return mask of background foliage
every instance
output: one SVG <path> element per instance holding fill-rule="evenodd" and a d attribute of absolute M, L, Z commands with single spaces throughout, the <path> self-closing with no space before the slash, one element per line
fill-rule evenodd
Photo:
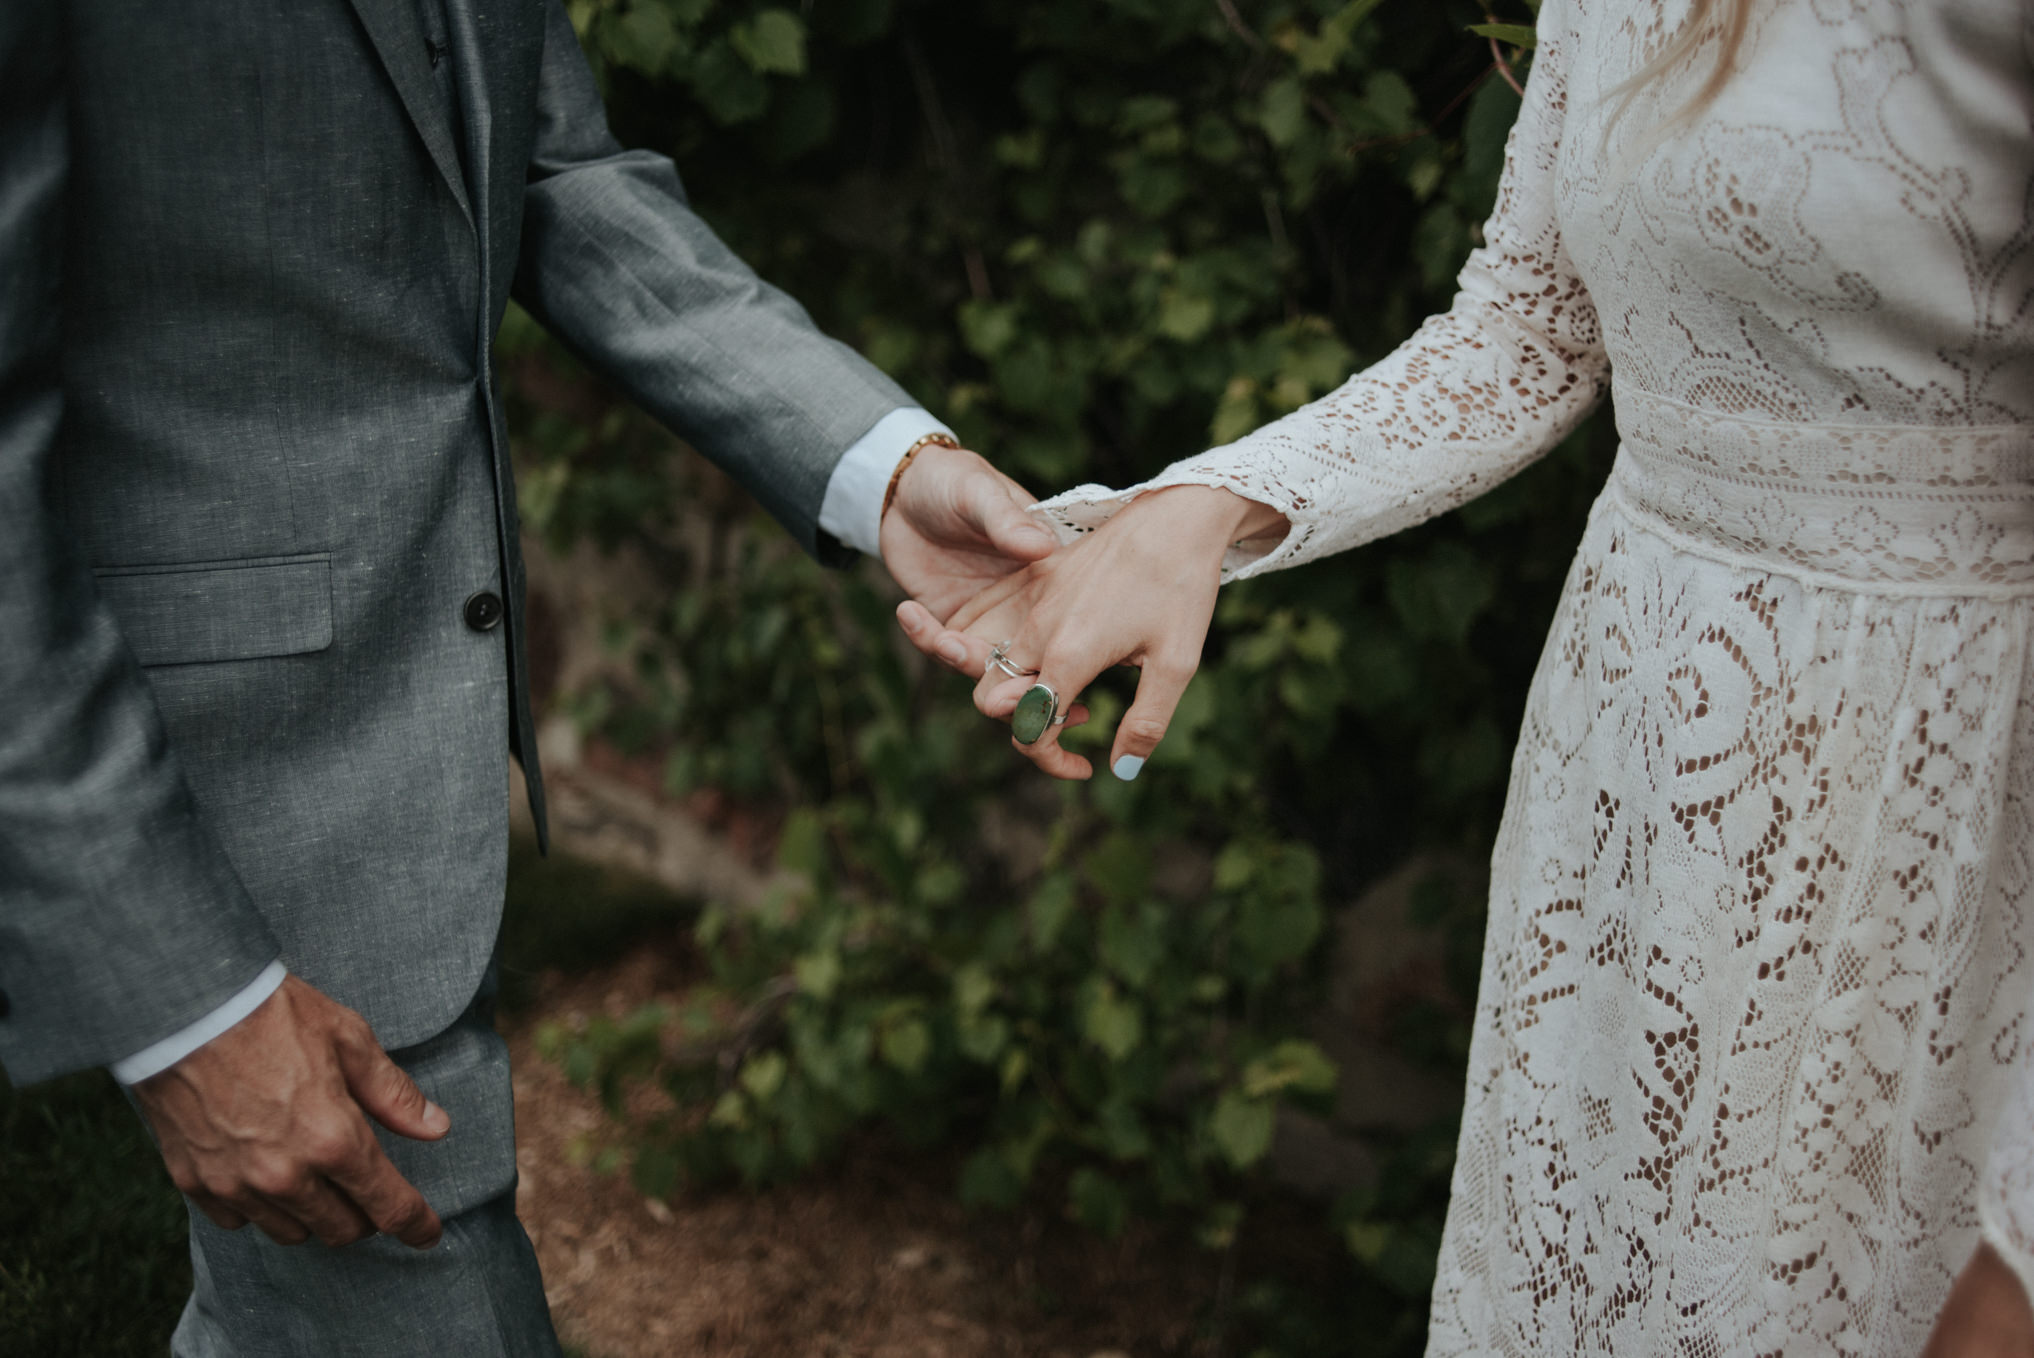
<path fill-rule="evenodd" d="M 900 648 L 881 572 L 823 573 L 723 480 L 515 318 L 505 336 L 526 525 L 560 548 L 581 540 L 645 551 L 675 586 L 659 607 L 611 619 L 620 675 L 561 698 L 586 729 L 661 769 L 668 788 L 786 809 L 779 856 L 811 882 L 753 917 L 709 911 L 701 926 L 719 982 L 685 1010 L 549 1034 L 549 1050 L 621 1107 L 637 1081 L 654 1078 L 677 1096 L 670 1114 L 631 1126 L 634 1172 L 650 1193 L 731 1175 L 756 1184 L 799 1171 L 870 1121 L 962 1148 L 958 1193 L 987 1205 L 1045 1192 L 1103 1232 L 1142 1212 L 1179 1219 L 1215 1248 L 1234 1240 L 1282 1102 L 1321 1103 L 1335 1071 L 1299 1033 L 1332 908 L 1419 847 L 1485 854 L 1525 686 L 1609 444 L 1600 421 L 1525 475 L 1450 518 L 1347 557 L 1225 590 L 1207 661 L 1152 768 L 1136 783 L 1047 788 L 966 705 L 964 689 Z M 1528 41 L 1526 6 L 1495 14 L 1455 0 L 804 0 L 572 0 L 622 139 L 674 154 L 698 206 L 735 248 L 1000 464 L 1042 494 L 1088 480 L 1123 485 L 1324 394 L 1443 305 L 1492 201 L 1517 97 L 1495 63 L 1527 61 L 1493 37 Z M 1445 1125 L 1387 1147 L 1383 1188 L 1345 1198 L 1333 1214 L 1362 1331 L 1260 1298 L 1258 1334 L 1274 1351 L 1407 1351 L 1419 1345 L 1453 1137 Z M 1459 1074 L 1481 935 L 1480 903 L 1432 890 L 1421 921 L 1447 938 L 1456 1003 L 1405 1015 L 1405 1050 Z M 1093 695 L 1100 743 L 1124 705 L 1118 690 Z M 1009 852 L 1011 824 L 1043 828 L 1042 843 Z"/>

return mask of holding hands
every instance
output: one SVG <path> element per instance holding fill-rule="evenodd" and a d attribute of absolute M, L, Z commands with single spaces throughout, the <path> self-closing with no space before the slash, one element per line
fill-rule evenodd
<path fill-rule="evenodd" d="M 1012 572 L 1052 554 L 1057 545 L 1052 535 L 1032 521 L 1026 510 L 1035 497 L 976 453 L 947 443 L 927 441 L 912 454 L 894 479 L 879 529 L 882 560 L 897 583 L 941 620 L 950 617 L 971 598 L 1006 579 Z"/>
<path fill-rule="evenodd" d="M 1287 522 L 1279 512 L 1223 489 L 1186 484 L 1143 493 L 1095 532 L 996 580 L 942 620 L 939 598 L 907 600 L 898 610 L 899 623 L 917 649 L 976 680 L 975 705 L 988 717 L 1015 721 L 1012 739 L 1018 750 L 1052 776 L 1077 780 L 1092 777 L 1091 761 L 1060 746 L 1060 732 L 1088 720 L 1076 697 L 1105 669 L 1122 663 L 1141 669 L 1136 698 L 1117 731 L 1108 764 L 1120 779 L 1133 779 L 1160 742 L 1198 664 L 1216 600 L 1224 557 L 1232 542 L 1285 532 Z"/>

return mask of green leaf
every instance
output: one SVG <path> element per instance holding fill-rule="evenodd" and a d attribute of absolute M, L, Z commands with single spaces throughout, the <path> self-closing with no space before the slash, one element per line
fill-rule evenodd
<path fill-rule="evenodd" d="M 782 9 L 767 9 L 757 13 L 751 21 L 734 25 L 730 31 L 730 38 L 735 48 L 752 69 L 760 74 L 802 75 L 806 67 L 806 35 L 804 25 L 796 16 Z"/>
<path fill-rule="evenodd" d="M 1232 1089 L 1225 1092 L 1218 1101 L 1209 1124 L 1210 1133 L 1222 1154 L 1235 1169 L 1246 1169 L 1264 1157 L 1270 1149 L 1275 1125 L 1275 1110 L 1270 1102 L 1249 1098 L 1238 1090 Z"/>
<path fill-rule="evenodd" d="M 746 1128 L 749 1120 L 747 1103 L 741 1091 L 730 1088 L 719 1097 L 709 1115 L 708 1124 L 735 1130 Z"/>
<path fill-rule="evenodd" d="M 1242 1074 L 1242 1090 L 1249 1098 L 1260 1099 L 1289 1089 L 1310 1094 L 1323 1094 L 1333 1091 L 1338 1075 L 1334 1063 L 1313 1043 L 1295 1039 L 1282 1042 L 1247 1065 Z"/>
<path fill-rule="evenodd" d="M 1026 907 L 1034 950 L 1041 954 L 1051 952 L 1064 926 L 1078 904 L 1078 890 L 1071 873 L 1059 872 L 1046 876 L 1033 893 Z"/>
<path fill-rule="evenodd" d="M 1259 111 L 1259 124 L 1275 146 L 1288 147 L 1298 140 L 1306 125 L 1306 95 L 1304 87 L 1298 77 L 1287 77 L 1272 83 L 1264 92 Z"/>
<path fill-rule="evenodd" d="M 767 1102 L 782 1085 L 789 1065 L 782 1052 L 768 1050 L 752 1056 L 743 1064 L 739 1077 L 741 1085 L 759 1104 Z"/>
<path fill-rule="evenodd" d="M 1106 965 L 1132 987 L 1141 989 L 1148 983 L 1164 954 L 1165 915 L 1160 908 L 1147 903 L 1141 909 L 1113 904 L 1102 914 L 1098 935 L 1100 956 Z"/>
<path fill-rule="evenodd" d="M 1113 985 L 1105 979 L 1097 979 L 1089 984 L 1087 1002 L 1083 1011 L 1082 1020 L 1084 1037 L 1113 1060 L 1120 1062 L 1138 1047 L 1143 1039 L 1143 1016 L 1135 1001 L 1120 996 Z"/>
<path fill-rule="evenodd" d="M 1160 333 L 1177 341 L 1190 342 L 1198 339 L 1209 330 L 1215 318 L 1215 305 L 1209 298 L 1173 286 L 1162 295 L 1157 324 Z"/>
<path fill-rule="evenodd" d="M 999 1074 L 999 1084 L 1006 1099 L 1023 1084 L 1030 1069 L 1029 1054 L 1021 1048 L 1013 1048 L 1005 1054 Z"/>
<path fill-rule="evenodd" d="M 800 955 L 793 962 L 794 977 L 800 989 L 822 1001 L 832 997 L 841 978 L 843 967 L 838 951 L 828 950 Z"/>
<path fill-rule="evenodd" d="M 1082 860 L 1083 873 L 1089 883 L 1108 900 L 1116 902 L 1141 900 L 1149 888 L 1152 865 L 1149 845 L 1137 836 L 1124 831 L 1117 831 L 1108 836 Z"/>
<path fill-rule="evenodd" d="M 1437 543 L 1421 560 L 1395 559 L 1387 570 L 1387 594 L 1402 625 L 1415 637 L 1437 640 L 1459 647 L 1467 641 L 1470 629 L 1498 599 L 1498 580 L 1493 566 L 1456 541 Z"/>
<path fill-rule="evenodd" d="M 1256 398 L 1258 384 L 1246 377 L 1233 378 L 1225 390 L 1210 426 L 1210 440 L 1218 446 L 1233 442 L 1254 430 L 1263 420 Z"/>
<path fill-rule="evenodd" d="M 930 1052 L 931 1041 L 929 1028 L 922 1020 L 913 1018 L 889 1025 L 883 1030 L 879 1045 L 884 1061 L 905 1074 L 915 1075 L 921 1071 Z"/>
<path fill-rule="evenodd" d="M 1119 189 L 1126 203 L 1144 217 L 1156 219 L 1170 214 L 1187 194 L 1191 185 L 1185 170 L 1171 161 L 1136 157 L 1123 167 L 1119 176 Z"/>
<path fill-rule="evenodd" d="M 610 58 L 623 65 L 646 74 L 662 74 L 676 58 L 684 54 L 687 49 L 669 11 L 661 6 L 636 5 L 623 15 L 606 35 L 605 49 Z"/>
<path fill-rule="evenodd" d="M 961 332 L 968 349 L 982 358 L 994 358 L 1003 353 L 1019 333 L 1018 309 L 1012 304 L 1000 304 L 974 299 L 962 304 L 958 316 Z"/>
<path fill-rule="evenodd" d="M 1405 78 L 1396 71 L 1387 69 L 1374 74 L 1365 82 L 1362 105 L 1382 134 L 1397 136 L 1409 135 L 1419 130 L 1417 95 Z"/>
<path fill-rule="evenodd" d="M 1526 25 L 1499 23 L 1481 23 L 1467 26 L 1470 33 L 1518 48 L 1530 50 L 1536 46 L 1536 37 L 1534 27 Z"/>
<path fill-rule="evenodd" d="M 955 1005 L 964 1016 L 977 1014 L 990 1003 L 996 992 L 996 980 L 985 966 L 972 962 L 963 965 L 955 971 L 952 983 L 952 992 Z"/>
<path fill-rule="evenodd" d="M 1011 1028 L 1007 1020 L 998 1015 L 964 1017 L 956 1028 L 957 1043 L 963 1055 L 980 1064 L 987 1065 L 995 1063 L 1004 1053 L 1010 1038 Z"/>
<path fill-rule="evenodd" d="M 750 64 L 738 54 L 728 39 L 722 38 L 710 43 L 694 60 L 689 73 L 691 86 L 715 121 L 724 126 L 733 126 L 759 118 L 769 105 L 769 89 Z"/>
<path fill-rule="evenodd" d="M 818 878 L 824 871 L 828 859 L 826 823 L 819 813 L 808 808 L 798 808 L 790 814 L 780 835 L 777 852 L 777 864 L 786 870 L 811 878 Z"/>
<path fill-rule="evenodd" d="M 1258 844 L 1238 837 L 1227 842 L 1217 857 L 1215 865 L 1214 886 L 1221 891 L 1236 891 L 1254 878 L 1257 865 Z"/>
<path fill-rule="evenodd" d="M 1321 921 L 1318 904 L 1310 900 L 1287 897 L 1276 897 L 1250 902 L 1242 911 L 1238 923 L 1238 939 L 1263 969 L 1267 970 L 1302 957 L 1318 935 Z"/>

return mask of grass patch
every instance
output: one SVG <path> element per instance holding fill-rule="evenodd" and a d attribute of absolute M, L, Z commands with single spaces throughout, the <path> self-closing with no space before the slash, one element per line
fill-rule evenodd
<path fill-rule="evenodd" d="M 162 1354 L 191 1286 L 184 1209 L 140 1121 L 105 1072 L 88 1072 L 18 1091 L 0 1079 L 0 1278 L 0 1353 L 115 1357 Z"/>

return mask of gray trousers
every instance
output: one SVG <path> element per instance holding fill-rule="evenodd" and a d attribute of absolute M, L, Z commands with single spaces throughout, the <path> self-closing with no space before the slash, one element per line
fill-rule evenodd
<path fill-rule="evenodd" d="M 494 967 L 490 967 L 479 996 L 450 1030 L 392 1056 L 451 1117 L 451 1132 L 439 1143 L 417 1143 L 377 1129 L 389 1156 L 439 1213 L 445 1229 L 439 1245 L 421 1253 L 381 1235 L 335 1250 L 314 1242 L 279 1247 L 253 1227 L 224 1232 L 195 1210 L 190 1211 L 194 1290 L 170 1344 L 175 1358 L 367 1358 L 560 1358 L 533 1249 L 514 1211 L 516 1169 L 508 1049 L 493 1027 Z"/>

